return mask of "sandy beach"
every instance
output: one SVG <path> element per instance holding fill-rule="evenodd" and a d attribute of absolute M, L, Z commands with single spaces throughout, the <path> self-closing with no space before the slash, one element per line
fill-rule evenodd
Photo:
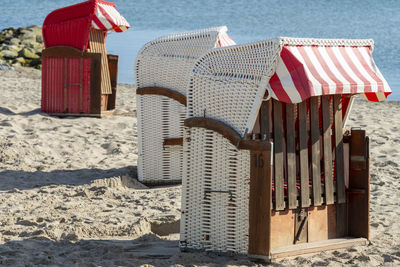
<path fill-rule="evenodd" d="M 41 71 L 33 69 L 20 68 L 14 71 L 0 71 L 0 266 L 202 266 L 252 266 L 257 264 L 241 257 L 229 257 L 206 253 L 181 253 L 178 248 L 181 193 L 181 186 L 149 188 L 136 181 L 137 147 L 135 90 L 133 85 L 118 84 L 117 107 L 114 116 L 99 119 L 93 118 L 53 117 L 40 112 L 41 84 Z M 356 101 L 347 127 L 361 127 L 366 129 L 371 141 L 371 212 L 370 221 L 371 241 L 370 245 L 283 260 L 275 265 L 295 266 L 300 265 L 331 266 L 345 265 L 364 266 L 400 266 L 400 102 L 371 103 L 364 101 Z"/>

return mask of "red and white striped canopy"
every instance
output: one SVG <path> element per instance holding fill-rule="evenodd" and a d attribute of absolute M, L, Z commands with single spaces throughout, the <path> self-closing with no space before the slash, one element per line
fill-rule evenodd
<path fill-rule="evenodd" d="M 236 44 L 226 32 L 222 33 L 219 36 L 218 44 L 220 47 L 224 47 L 229 46 L 236 45 Z"/>
<path fill-rule="evenodd" d="M 340 94 L 360 94 L 370 101 L 382 101 L 391 93 L 391 89 L 375 64 L 371 55 L 372 46 L 336 46 L 290 45 L 283 45 L 275 74 L 271 78 L 267 87 L 272 97 L 280 101 L 288 103 L 299 103 L 312 96 Z"/>
<path fill-rule="evenodd" d="M 123 32 L 127 30 L 130 26 L 126 20 L 116 9 L 114 3 L 101 1 L 97 3 L 95 13 L 93 17 L 92 26 L 93 28 L 103 30 L 110 30 L 116 32 Z"/>

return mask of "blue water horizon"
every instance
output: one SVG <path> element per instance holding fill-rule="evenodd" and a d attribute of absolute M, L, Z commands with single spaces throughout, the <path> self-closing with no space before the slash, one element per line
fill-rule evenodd
<path fill-rule="evenodd" d="M 108 53 L 119 55 L 118 83 L 134 83 L 133 67 L 136 55 L 144 44 L 160 36 L 176 32 L 188 31 L 216 26 L 228 25 L 229 34 L 236 43 L 240 44 L 270 39 L 280 36 L 298 37 L 331 38 L 374 39 L 375 45 L 373 56 L 377 65 L 388 82 L 393 92 L 387 100 L 400 100 L 400 58 L 397 47 L 400 42 L 400 1 L 396 0 L 375 1 L 371 0 L 360 1 L 340 0 L 333 1 L 325 0 L 296 1 L 292 0 L 271 0 L 267 1 L 257 0 L 206 0 L 200 1 L 178 0 L 139 0 L 135 1 L 125 0 L 115 0 L 119 12 L 128 20 L 132 27 L 127 32 L 109 34 L 106 44 Z M 55 9 L 74 4 L 83 1 L 61 0 L 2 0 L 3 8 L 6 12 L 0 18 L 0 30 L 9 27 L 23 27 L 35 24 L 42 25 L 44 18 Z"/>

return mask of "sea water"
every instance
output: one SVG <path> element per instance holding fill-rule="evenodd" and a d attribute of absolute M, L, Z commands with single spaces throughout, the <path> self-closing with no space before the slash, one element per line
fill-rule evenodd
<path fill-rule="evenodd" d="M 165 34 L 199 29 L 216 26 L 227 25 L 229 30 L 229 34 L 237 44 L 264 40 L 280 36 L 299 37 L 332 38 L 372 38 L 375 42 L 375 48 L 373 54 L 374 60 L 394 92 L 388 100 L 400 100 L 400 0 L 291 0 L 199 0 L 195 1 L 183 0 L 115 0 L 119 12 L 128 20 L 132 27 L 127 32 L 109 34 L 106 45 L 109 53 L 119 54 L 119 82 L 126 83 L 134 83 L 133 70 L 134 61 L 137 53 L 145 43 Z M 0 29 L 12 26 L 19 27 L 35 24 L 41 25 L 47 14 L 55 9 L 76 3 L 81 1 L 65 0 L 0 0 L 3 12 L 0 18 Z"/>

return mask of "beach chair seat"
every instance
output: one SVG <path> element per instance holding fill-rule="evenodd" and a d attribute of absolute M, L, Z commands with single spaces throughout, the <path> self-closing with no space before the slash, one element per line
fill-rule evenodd
<path fill-rule="evenodd" d="M 135 78 L 137 89 L 137 106 L 138 156 L 138 179 L 142 182 L 148 184 L 167 184 L 180 183 L 182 174 L 182 137 L 183 121 L 186 117 L 186 91 L 188 87 L 190 73 L 197 58 L 210 49 L 235 44 L 228 35 L 226 27 L 213 28 L 164 36 L 148 43 L 138 53 L 135 64 Z"/>

